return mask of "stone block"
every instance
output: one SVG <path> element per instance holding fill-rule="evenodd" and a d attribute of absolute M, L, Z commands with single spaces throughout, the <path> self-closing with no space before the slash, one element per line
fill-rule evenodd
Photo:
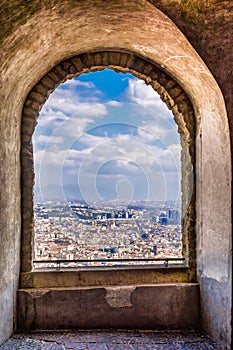
<path fill-rule="evenodd" d="M 197 329 L 199 326 L 199 284 L 181 283 L 176 284 L 139 285 L 122 286 L 70 288 L 36 289 L 22 289 L 18 291 L 18 330 L 24 330 L 56 329 L 103 328 L 152 329 Z"/>

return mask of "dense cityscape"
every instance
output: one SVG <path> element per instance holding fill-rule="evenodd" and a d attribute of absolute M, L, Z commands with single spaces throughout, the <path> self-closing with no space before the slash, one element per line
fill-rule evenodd
<path fill-rule="evenodd" d="M 163 203 L 155 202 L 148 203 L 136 202 L 129 205 L 115 201 L 106 203 L 88 205 L 79 201 L 62 202 L 49 201 L 35 204 L 35 223 L 34 228 L 35 232 L 34 267 L 39 268 L 55 267 L 57 260 L 63 261 L 63 267 L 109 266 L 160 264 L 159 258 L 182 258 L 182 237 L 180 219 L 180 209 L 176 207 L 174 202 L 167 202 Z"/>

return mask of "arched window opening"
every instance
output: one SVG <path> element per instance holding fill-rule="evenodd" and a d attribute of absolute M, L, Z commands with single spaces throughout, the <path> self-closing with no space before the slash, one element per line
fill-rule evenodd
<path fill-rule="evenodd" d="M 33 135 L 35 180 L 34 195 L 34 268 L 56 267 L 58 262 L 60 267 L 118 266 L 163 265 L 183 263 L 181 217 L 181 143 L 174 116 L 152 87 L 129 73 L 124 74 L 105 69 L 101 71 L 87 73 L 59 85 L 44 105 Z"/>
<path fill-rule="evenodd" d="M 79 254 L 80 267 L 105 264 L 108 259 L 108 266 L 129 267 L 129 255 L 135 248 L 134 242 L 138 240 L 139 255 L 137 264 L 144 267 L 148 264 L 155 266 L 160 259 L 160 268 L 181 266 L 174 275 L 172 269 L 160 272 L 160 280 L 165 281 L 168 273 L 170 281 L 195 281 L 196 265 L 195 228 L 195 120 L 192 104 L 181 86 L 163 70 L 150 61 L 128 52 L 108 51 L 101 51 L 90 53 L 84 53 L 62 62 L 53 68 L 33 87 L 25 103 L 22 118 L 21 140 L 22 208 L 21 275 L 23 280 L 22 285 L 28 286 L 28 279 L 35 265 L 34 246 L 35 231 L 34 210 L 37 218 L 48 219 L 48 208 L 43 209 L 41 200 L 55 199 L 53 192 L 56 191 L 56 200 L 69 202 L 68 208 L 51 208 L 50 212 L 60 223 L 66 219 L 55 214 L 64 210 L 74 219 L 87 226 L 89 216 L 96 219 L 89 221 L 89 232 L 93 232 L 97 238 L 101 241 L 100 231 L 120 229 L 117 225 L 121 222 L 134 223 L 133 227 L 122 242 L 115 240 L 100 245 L 96 254 L 96 244 L 92 244 L 92 254 L 88 254 L 84 247 L 83 252 L 84 260 Z M 181 241 L 173 242 L 174 233 L 164 234 L 178 247 L 176 261 L 182 260 L 185 264 L 172 264 L 172 251 L 167 250 L 154 239 L 156 235 L 153 225 L 159 224 L 163 230 L 170 224 L 181 221 L 181 232 L 175 232 L 176 238 L 181 233 Z M 77 258 L 76 251 L 72 251 L 68 237 L 61 237 L 59 230 L 53 233 L 53 241 L 65 249 L 68 259 L 64 259 L 64 251 L 60 250 L 55 262 L 59 268 L 61 259 L 64 266 Z M 46 253 L 49 259 L 54 260 L 54 254 L 49 247 L 36 246 L 36 259 Z M 149 215 L 151 222 L 148 226 L 140 224 L 137 220 L 138 213 L 145 219 Z M 76 247 L 81 246 L 86 239 L 73 232 Z M 157 209 L 149 207 L 149 202 L 158 200 L 162 203 Z M 119 80 L 117 84 L 110 84 L 110 74 L 117 76 Z M 105 206 L 110 198 L 117 203 L 116 208 Z M 109 75 L 105 82 L 98 78 L 102 74 Z M 114 273 L 115 283 L 119 283 L 120 274 Z M 158 106 L 163 106 L 165 111 L 157 113 Z M 143 254 L 140 250 L 140 244 L 146 247 Z M 68 110 L 65 97 L 70 101 Z M 154 270 L 147 270 L 146 274 L 151 274 Z M 45 103 L 55 89 L 54 95 Z M 46 129 L 46 122 L 52 127 Z M 41 230 L 48 230 L 45 224 Z M 44 105 L 43 109 L 39 119 L 39 112 Z M 32 138 L 35 143 L 33 149 Z M 140 208 L 137 201 L 141 201 Z M 125 226 L 123 232 L 127 232 Z"/>

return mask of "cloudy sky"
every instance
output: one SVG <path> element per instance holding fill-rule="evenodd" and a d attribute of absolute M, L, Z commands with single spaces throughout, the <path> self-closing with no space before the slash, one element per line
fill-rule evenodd
<path fill-rule="evenodd" d="M 83 199 L 88 202 L 102 200 L 110 200 L 119 199 L 128 201 L 135 200 L 180 200 L 180 141 L 173 115 L 152 88 L 130 74 L 122 74 L 106 69 L 99 72 L 84 74 L 77 78 L 70 80 L 59 86 L 49 98 L 42 109 L 33 138 L 35 170 L 35 197 L 40 200 L 57 199 Z"/>

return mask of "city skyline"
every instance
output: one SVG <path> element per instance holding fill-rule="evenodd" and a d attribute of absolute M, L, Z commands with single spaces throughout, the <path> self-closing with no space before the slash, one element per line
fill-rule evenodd
<path fill-rule="evenodd" d="M 124 207 L 120 204 L 110 204 L 100 207 L 89 207 L 86 203 L 72 202 L 51 202 L 35 203 L 34 235 L 34 268 L 47 268 L 56 267 L 56 260 L 62 263 L 65 268 L 76 267 L 130 265 L 164 264 L 164 259 L 175 259 L 176 263 L 182 263 L 182 234 L 180 210 L 173 207 L 174 203 L 156 204 L 145 206 L 137 204 Z"/>

